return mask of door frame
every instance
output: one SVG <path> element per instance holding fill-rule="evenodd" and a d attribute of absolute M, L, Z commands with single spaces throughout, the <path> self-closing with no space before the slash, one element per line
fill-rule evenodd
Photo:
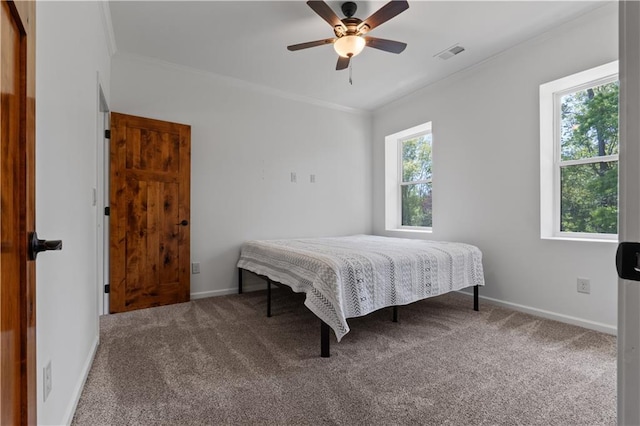
<path fill-rule="evenodd" d="M 108 218 L 105 214 L 105 209 L 108 205 L 109 163 L 109 139 L 105 137 L 105 131 L 110 129 L 110 119 L 108 103 L 104 94 L 100 73 L 97 72 L 97 94 L 98 104 L 96 110 L 97 123 L 96 148 L 96 186 L 94 190 L 94 204 L 96 208 L 96 277 L 98 312 L 99 316 L 109 313 L 108 296 L 105 292 L 105 286 L 108 282 L 109 249 Z"/>
<path fill-rule="evenodd" d="M 619 198 L 619 241 L 640 241 L 640 3 L 633 1 L 622 1 L 618 3 L 619 11 L 620 115 Z M 617 391 L 617 424 L 622 425 L 640 425 L 640 343 L 640 282 L 618 279 L 618 316 Z"/>

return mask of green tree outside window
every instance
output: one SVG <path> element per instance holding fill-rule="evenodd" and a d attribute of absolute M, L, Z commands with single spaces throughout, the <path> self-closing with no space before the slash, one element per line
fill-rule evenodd
<path fill-rule="evenodd" d="M 432 194 L 432 135 L 430 132 L 400 141 L 402 157 L 401 207 L 402 225 L 414 227 L 432 227 L 432 209 L 433 205 Z"/>
<path fill-rule="evenodd" d="M 560 227 L 561 232 L 574 232 L 616 234 L 618 230 L 617 216 L 618 210 L 618 109 L 619 83 L 616 81 L 564 95 L 560 101 L 560 180 L 561 184 L 560 193 L 561 210 Z"/>

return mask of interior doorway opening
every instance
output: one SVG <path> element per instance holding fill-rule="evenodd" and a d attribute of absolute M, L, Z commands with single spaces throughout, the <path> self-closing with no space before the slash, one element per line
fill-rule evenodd
<path fill-rule="evenodd" d="M 94 204 L 96 208 L 96 239 L 97 243 L 96 258 L 96 269 L 98 302 L 98 314 L 103 315 L 109 313 L 109 296 L 106 292 L 109 281 L 109 216 L 107 215 L 109 187 L 109 141 L 108 132 L 110 128 L 110 117 L 108 104 L 98 74 L 98 97 L 96 151 L 96 187 L 94 191 Z"/>

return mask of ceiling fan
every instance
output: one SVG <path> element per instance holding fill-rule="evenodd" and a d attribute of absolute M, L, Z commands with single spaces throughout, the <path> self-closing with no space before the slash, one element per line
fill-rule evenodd
<path fill-rule="evenodd" d="M 354 17 L 357 9 L 356 3 L 348 1 L 342 4 L 341 8 L 346 18 L 340 19 L 324 1 L 308 0 L 307 5 L 332 26 L 336 37 L 287 46 L 288 51 L 295 51 L 332 43 L 339 56 L 335 70 L 342 70 L 348 68 L 351 58 L 357 55 L 367 46 L 388 52 L 399 54 L 407 47 L 406 43 L 390 40 L 365 36 L 370 31 L 406 10 L 409 6 L 407 0 L 394 0 L 389 2 L 365 20 Z"/>

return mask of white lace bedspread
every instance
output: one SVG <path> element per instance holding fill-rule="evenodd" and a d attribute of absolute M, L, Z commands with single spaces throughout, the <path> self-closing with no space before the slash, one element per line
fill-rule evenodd
<path fill-rule="evenodd" d="M 362 316 L 385 307 L 408 304 L 419 300 L 476 285 L 484 285 L 482 254 L 477 247 L 463 243 L 405 239 L 363 235 L 345 237 L 301 239 L 249 241 L 242 246 L 240 259 L 237 266 L 289 286 L 296 292 L 306 292 L 305 305 L 334 330 L 338 341 L 350 331 L 346 319 Z"/>

